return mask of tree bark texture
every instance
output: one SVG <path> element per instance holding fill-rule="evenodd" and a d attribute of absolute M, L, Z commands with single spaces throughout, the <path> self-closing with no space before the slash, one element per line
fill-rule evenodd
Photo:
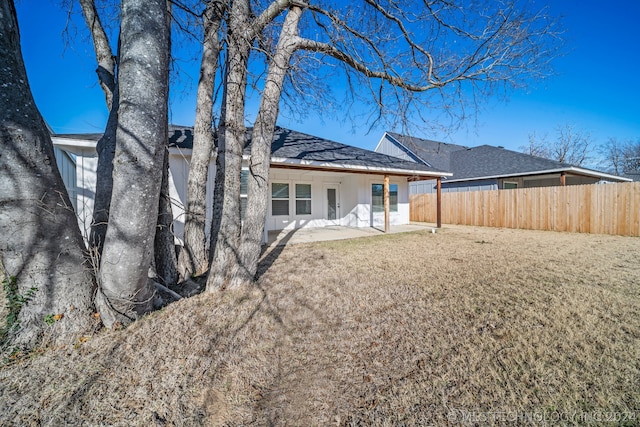
<path fill-rule="evenodd" d="M 269 170 L 271 154 L 271 149 L 283 86 L 291 57 L 295 51 L 299 24 L 302 13 L 301 7 L 292 7 L 287 14 L 279 39 L 274 57 L 270 63 L 258 115 L 253 128 L 249 168 L 250 172 L 248 182 L 247 206 L 241 233 L 241 241 L 239 251 L 239 262 L 234 266 L 231 285 L 235 286 L 253 281 L 257 268 L 262 245 L 269 198 Z"/>
<path fill-rule="evenodd" d="M 98 162 L 96 174 L 96 193 L 94 199 L 93 216 L 91 226 L 89 241 L 89 247 L 90 253 L 98 265 L 103 248 L 108 226 L 109 214 L 113 185 L 113 161 L 115 156 L 116 144 L 116 133 L 118 125 L 119 90 L 117 85 L 116 85 L 112 100 L 112 107 L 109 113 L 107 124 L 104 132 L 97 144 L 96 148 L 98 155 Z"/>
<path fill-rule="evenodd" d="M 108 327 L 113 327 L 116 323 L 127 324 L 151 309 L 154 290 L 149 281 L 148 272 L 152 259 L 167 135 L 168 105 L 168 77 L 170 46 L 170 36 L 167 4 L 165 0 L 123 0 L 120 38 L 121 54 L 118 72 L 118 82 L 120 101 L 113 175 L 113 187 L 108 228 L 101 260 L 96 305 L 100 312 L 103 323 Z"/>
<path fill-rule="evenodd" d="M 154 260 L 156 276 L 160 283 L 167 287 L 175 285 L 178 280 L 177 258 L 175 247 L 175 242 L 173 230 L 173 216 L 171 203 L 171 199 L 169 195 L 169 156 L 168 149 L 166 146 L 162 174 L 162 183 L 159 202 L 157 225 L 154 244 Z"/>
<path fill-rule="evenodd" d="M 98 264 L 107 230 L 113 182 L 112 176 L 115 151 L 119 100 L 116 73 L 117 60 L 113 53 L 108 38 L 100 19 L 94 0 L 79 0 L 84 18 L 91 35 L 98 66 L 96 71 L 100 85 L 103 90 L 109 111 L 109 115 L 104 134 L 99 140 L 96 148 L 98 153 L 97 182 L 94 200 L 93 218 L 89 240 L 89 247 L 91 255 L 94 259 L 94 263 Z"/>
<path fill-rule="evenodd" d="M 2 60 L 0 78 L 0 262 L 5 271 L 1 274 L 11 289 L 11 298 L 19 303 L 13 307 L 14 321 L 7 337 L 10 345 L 29 348 L 39 343 L 44 336 L 56 342 L 64 342 L 90 329 L 94 286 L 92 275 L 85 264 L 84 245 L 71 203 L 56 165 L 53 147 L 49 133 L 32 97 L 21 52 L 18 24 L 13 0 L 0 2 L 0 56 Z"/>
<path fill-rule="evenodd" d="M 250 10 L 248 0 L 234 1 L 229 22 L 226 73 L 221 120 L 221 124 L 219 128 L 217 166 L 211 234 L 211 242 L 213 253 L 213 258 L 207 282 L 207 290 L 226 288 L 232 270 L 237 262 L 241 228 L 240 207 L 240 180 L 243 150 L 246 140 L 246 129 L 244 123 L 245 95 L 247 80 L 247 69 L 252 37 L 250 33 L 249 16 Z"/>
<path fill-rule="evenodd" d="M 211 156 L 214 151 L 213 116 L 213 95 L 220 48 L 218 33 L 221 21 L 222 1 L 217 0 L 208 2 L 204 17 L 204 32 L 203 49 L 197 93 L 197 98 L 193 146 L 190 162 L 187 189 L 184 234 L 184 245 L 181 249 L 179 259 L 179 273 L 183 280 L 206 273 L 209 266 L 205 223 L 206 219 L 206 189 L 209 165 L 211 161 Z"/>

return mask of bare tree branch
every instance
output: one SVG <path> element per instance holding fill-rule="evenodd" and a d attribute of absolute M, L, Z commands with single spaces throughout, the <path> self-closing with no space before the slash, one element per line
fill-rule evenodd
<path fill-rule="evenodd" d="M 115 77 L 116 59 L 113 54 L 108 38 L 102 24 L 96 8 L 94 0 L 79 0 L 82 8 L 84 18 L 92 36 L 94 48 L 98 65 L 97 71 L 99 82 L 105 94 L 107 106 L 110 111 L 112 107 L 113 95 L 115 88 Z"/>

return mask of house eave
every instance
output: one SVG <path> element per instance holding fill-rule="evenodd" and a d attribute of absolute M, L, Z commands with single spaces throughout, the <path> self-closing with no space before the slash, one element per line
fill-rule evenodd
<path fill-rule="evenodd" d="M 96 145 L 96 141 L 91 140 L 87 140 L 72 138 L 67 138 L 55 136 L 51 137 L 53 145 L 63 150 L 76 155 L 84 157 L 93 157 L 97 156 Z"/>
<path fill-rule="evenodd" d="M 629 182 L 633 181 L 630 179 L 601 172 L 575 167 L 568 168 L 562 168 L 545 170 L 528 172 L 522 172 L 510 174 L 506 174 L 485 176 L 459 179 L 449 179 L 445 182 L 452 183 L 474 181 L 492 179 L 499 179 L 521 177 L 529 177 L 527 176 L 538 177 L 544 175 L 566 173 L 574 175 L 578 175 L 603 179 L 604 180 L 608 180 L 625 182 Z"/>
<path fill-rule="evenodd" d="M 276 157 L 271 157 L 271 167 L 292 168 L 354 173 L 385 175 L 383 174 L 398 176 L 417 177 L 413 179 L 424 178 L 430 179 L 448 176 L 452 176 L 452 174 L 447 172 L 432 172 L 421 170 L 413 170 L 372 166 L 352 165 L 341 163 L 313 161 L 300 159 L 296 159 Z M 245 156 L 247 160 L 249 156 Z"/>

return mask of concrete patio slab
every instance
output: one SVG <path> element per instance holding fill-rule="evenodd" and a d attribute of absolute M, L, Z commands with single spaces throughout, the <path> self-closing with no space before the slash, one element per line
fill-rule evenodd
<path fill-rule="evenodd" d="M 340 226 L 327 226 L 329 227 L 309 228 L 303 228 L 291 230 L 278 230 L 269 232 L 268 237 L 267 246 L 282 246 L 286 245 L 322 241 L 338 240 L 372 236 L 384 234 L 383 229 L 371 227 L 361 228 L 356 228 Z M 428 231 L 436 229 L 435 224 L 421 223 L 410 223 L 412 224 L 391 226 L 390 234 L 426 230 Z"/>

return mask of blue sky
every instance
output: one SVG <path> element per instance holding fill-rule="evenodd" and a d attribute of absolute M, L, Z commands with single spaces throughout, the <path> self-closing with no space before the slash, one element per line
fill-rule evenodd
<path fill-rule="evenodd" d="M 550 2 L 551 14 L 564 16 L 566 55 L 555 62 L 556 76 L 534 83 L 525 90 L 510 93 L 508 102 L 488 99 L 474 121 L 470 119 L 462 129 L 452 134 L 432 133 L 417 136 L 471 146 L 486 144 L 497 145 L 516 150 L 527 143 L 528 134 L 548 135 L 552 139 L 558 126 L 571 125 L 591 133 L 595 144 L 604 143 L 610 136 L 624 140 L 640 138 L 640 80 L 637 76 L 640 68 L 640 29 L 637 21 L 640 16 L 640 2 L 620 0 L 606 2 L 591 0 L 564 0 Z M 80 17 L 76 15 L 77 35 L 70 44 L 65 45 L 63 34 L 68 15 L 57 0 L 16 0 L 23 53 L 33 94 L 44 118 L 59 133 L 101 132 L 106 122 L 107 114 L 103 95 L 96 81 L 94 53 Z M 282 118 L 279 124 L 293 129 L 369 149 L 374 149 L 384 129 L 377 129 L 367 134 L 368 127 L 364 124 L 345 122 L 328 118 L 322 119 L 311 114 L 303 123 Z M 174 93 L 170 113 L 173 124 L 192 125 L 195 108 L 195 75 L 186 80 L 186 90 Z"/>

